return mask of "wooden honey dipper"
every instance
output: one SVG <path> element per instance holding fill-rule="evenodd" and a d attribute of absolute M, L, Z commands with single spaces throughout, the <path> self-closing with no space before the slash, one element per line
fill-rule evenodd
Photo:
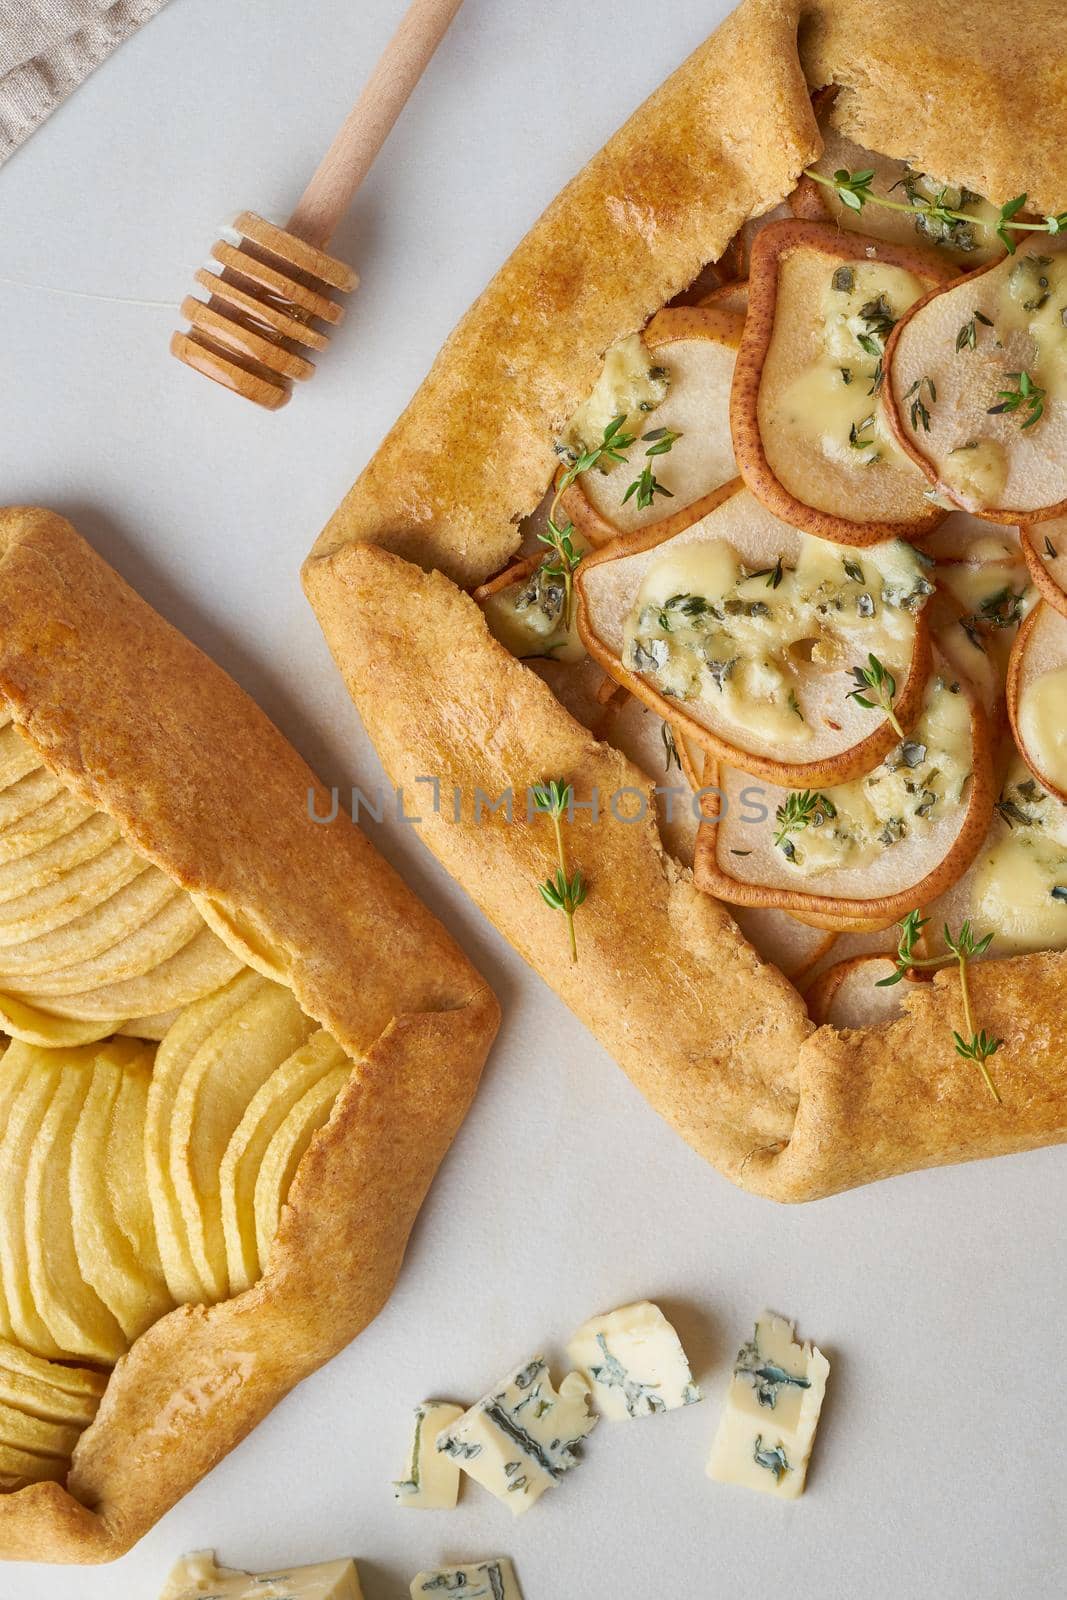
<path fill-rule="evenodd" d="M 322 351 L 345 309 L 329 291 L 351 292 L 358 284 L 357 272 L 324 250 L 461 5 L 462 0 L 412 0 L 407 12 L 283 229 L 246 210 L 233 224 L 241 243 L 216 242 L 211 252 L 220 267 L 196 271 L 196 282 L 210 293 L 206 300 L 187 295 L 180 306 L 190 330 L 173 334 L 169 350 L 188 366 L 263 407 L 274 411 L 288 402 L 294 382 L 312 377 L 316 366 L 302 351 Z"/>

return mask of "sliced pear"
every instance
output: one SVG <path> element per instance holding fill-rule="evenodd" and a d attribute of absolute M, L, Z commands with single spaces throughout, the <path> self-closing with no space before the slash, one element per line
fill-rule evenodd
<path fill-rule="evenodd" d="M 0 1341 L 0 1403 L 33 1417 L 82 1429 L 93 1421 L 107 1383 L 107 1375 L 92 1369 L 72 1367 L 39 1358 L 6 1341 Z"/>
<path fill-rule="evenodd" d="M 790 203 L 795 215 L 810 220 L 822 220 L 877 240 L 930 249 L 952 261 L 961 271 L 1003 256 L 1005 250 L 995 232 L 1000 210 L 969 190 L 940 182 L 912 169 L 905 162 L 868 150 L 852 141 L 833 126 L 831 107 L 818 119 L 825 146 L 813 169 L 831 179 L 837 171 L 874 173 L 869 186 L 875 194 L 897 203 L 922 204 L 944 197 L 941 203 L 949 210 L 965 212 L 973 221 L 960 223 L 931 221 L 921 211 L 914 215 L 869 203 L 859 213 L 844 204 L 835 190 L 802 175 Z"/>
<path fill-rule="evenodd" d="M 243 967 L 239 959 L 208 929 L 188 902 L 195 915 L 192 936 L 173 953 L 136 976 L 73 993 L 60 992 L 56 982 L 50 982 L 45 989 L 8 985 L 18 999 L 62 1018 L 108 1021 L 165 1012 L 214 992 Z M 140 948 L 149 953 L 160 930 L 149 924 Z M 169 909 L 162 914 L 166 921 L 163 931 L 172 933 L 175 918 Z M 181 910 L 180 921 L 185 923 L 186 912 Z"/>
<path fill-rule="evenodd" d="M 583 650 L 582 660 L 575 662 L 560 662 L 553 659 L 533 662 L 530 667 L 542 680 L 569 714 L 598 737 L 603 737 L 608 709 L 601 693 L 605 681 L 605 674 L 599 663 L 586 655 Z M 618 687 L 609 679 L 612 688 Z"/>
<path fill-rule="evenodd" d="M 117 1039 L 97 1050 L 91 1069 L 91 1078 L 73 1138 L 70 1171 L 70 1194 L 75 1248 L 82 1277 L 111 1312 L 129 1344 L 174 1305 L 165 1284 L 153 1228 L 145 1168 L 144 1125 L 153 1050 L 133 1040 Z"/>
<path fill-rule="evenodd" d="M 673 537 L 651 532 L 633 535 L 590 557 L 577 570 L 578 626 L 588 650 L 615 679 L 704 748 L 764 776 L 797 785 L 833 781 L 870 770 L 898 740 L 888 721 L 855 702 L 853 668 L 875 654 L 896 680 L 895 713 L 905 729 L 919 712 L 929 659 L 923 607 L 934 587 L 911 546 L 895 540 L 862 552 L 804 536 L 766 510 L 749 492 L 735 488 L 711 513 Z"/>
<path fill-rule="evenodd" d="M 1020 528 L 1021 551 L 1032 579 L 1042 598 L 1062 614 L 1067 615 L 1067 517 Z"/>
<path fill-rule="evenodd" d="M 843 932 L 836 935 L 833 944 L 810 965 L 797 981 L 797 986 L 805 996 L 817 978 L 831 967 L 856 957 L 874 955 L 895 957 L 899 939 L 899 926 L 895 922 L 886 928 L 859 932 Z"/>
<path fill-rule="evenodd" d="M 971 868 L 955 885 L 923 907 L 923 914 L 930 919 L 931 953 L 940 953 L 940 933 L 946 922 L 953 931 L 969 919 L 977 939 L 992 931 L 994 938 L 987 954 L 992 959 L 1039 950 L 1067 949 L 1067 806 L 1038 783 L 1019 754 L 1013 750 L 1002 784 L 993 821 Z"/>
<path fill-rule="evenodd" d="M 644 772 L 656 789 L 655 800 L 659 829 L 665 848 L 680 861 L 691 867 L 698 820 L 698 810 L 694 805 L 694 785 L 693 753 L 689 750 L 683 730 L 667 721 L 638 697 L 630 695 L 604 725 L 604 736 L 607 742 L 620 750 Z M 699 761 L 703 765 L 703 751 L 699 751 Z"/>
<path fill-rule="evenodd" d="M 59 1080 L 41 1121 L 27 1166 L 24 1217 L 29 1282 L 34 1305 L 57 1347 L 65 1356 L 112 1365 L 129 1347 L 119 1323 L 82 1274 L 75 1241 L 71 1172 L 73 1141 L 92 1078 L 96 1046 L 59 1052 Z"/>
<path fill-rule="evenodd" d="M 29 1166 L 37 1145 L 40 1128 L 60 1082 L 62 1053 L 42 1050 L 15 1041 L 3 1055 L 2 1074 L 18 1073 L 21 1080 L 7 1110 L 0 1146 L 0 1269 L 7 1315 L 4 1335 L 34 1354 L 50 1358 L 71 1354 L 59 1345 L 39 1313 L 31 1287 L 27 1249 L 26 1206 Z"/>
<path fill-rule="evenodd" d="M 1039 784 L 1062 801 L 1067 799 L 1067 617 L 1043 602 L 1035 609 L 1019 631 L 1009 666 L 1007 694 L 1009 716 L 1017 747 Z"/>
<path fill-rule="evenodd" d="M 607 462 L 605 471 L 595 468 L 583 474 L 562 496 L 562 506 L 577 529 L 593 545 L 602 545 L 617 535 L 656 525 L 675 531 L 691 508 L 699 516 L 701 503 L 736 474 L 730 431 L 729 404 L 733 371 L 744 323 L 742 313 L 716 308 L 667 308 L 655 316 L 644 333 L 644 344 L 670 377 L 666 397 L 637 429 L 637 441 L 627 452 L 627 462 Z M 660 488 L 651 493 L 651 499 L 629 490 L 647 468 Z M 662 451 L 666 436 L 678 436 L 668 452 Z"/>
<path fill-rule="evenodd" d="M 771 907 L 734 906 L 731 913 L 735 922 L 747 940 L 767 962 L 773 963 L 790 980 L 799 983 L 816 963 L 830 952 L 840 936 L 834 931 L 813 928 L 798 921 L 787 912 Z"/>
<path fill-rule="evenodd" d="M 174 1185 L 170 1159 L 170 1141 L 175 1101 L 183 1079 L 196 1054 L 230 1018 L 243 1012 L 269 984 L 259 975 L 244 968 L 216 991 L 188 1006 L 162 1041 L 157 1052 L 146 1105 L 145 1138 L 146 1171 L 155 1231 L 169 1294 L 180 1304 L 207 1300 L 208 1290 L 194 1267 Z"/>
<path fill-rule="evenodd" d="M 911 735 L 864 779 L 805 795 L 756 784 L 747 773 L 720 766 L 716 786 L 725 798 L 718 822 L 703 821 L 697 840 L 695 878 L 698 886 L 728 903 L 774 905 L 809 919 L 818 917 L 840 927 L 842 918 L 859 927 L 888 922 L 939 894 L 968 869 L 987 831 L 995 794 L 988 728 L 981 706 L 968 685 L 955 684 L 939 671 L 929 680 L 923 711 Z M 807 824 L 786 829 L 790 798 L 807 816 Z"/>
<path fill-rule="evenodd" d="M 893 976 L 897 966 L 889 956 L 872 955 L 855 957 L 836 963 L 820 975 L 805 993 L 811 1018 L 820 1025 L 830 1025 L 839 1030 L 855 1030 L 879 1025 L 902 1014 L 902 1000 L 907 991 L 904 982 L 881 988 L 877 986 L 882 980 Z"/>
<path fill-rule="evenodd" d="M 757 239 L 749 288 L 750 306 L 734 376 L 731 410 L 735 454 L 746 483 L 772 512 L 805 531 L 843 543 L 864 545 L 895 537 L 913 539 L 932 529 L 945 513 L 928 499 L 925 481 L 895 443 L 883 410 L 880 371 L 887 335 L 904 311 L 952 268 L 898 246 L 878 244 L 811 223 L 785 222 L 767 229 Z"/>
<path fill-rule="evenodd" d="M 269 1144 L 297 1102 L 328 1073 L 351 1069 L 343 1048 L 326 1032 L 320 1029 L 300 1048 L 280 1064 L 255 1093 L 230 1140 L 221 1165 L 219 1180 L 223 1229 L 225 1239 L 231 1296 L 245 1291 L 260 1275 L 264 1264 L 257 1251 L 255 1203 L 256 1184 Z"/>
<path fill-rule="evenodd" d="M 898 442 L 929 480 L 936 494 L 986 520 L 1005 523 L 1040 522 L 1067 512 L 1067 335 L 1060 315 L 1067 295 L 1067 249 L 1061 239 L 1042 237 L 1041 254 L 1025 248 L 916 303 L 894 329 L 886 355 L 887 414 Z"/>
<path fill-rule="evenodd" d="M 274 1070 L 306 1041 L 316 1026 L 301 1010 L 289 990 L 266 981 L 246 1004 L 219 1024 L 189 1058 L 174 1097 L 169 1136 L 170 1174 L 194 1268 L 211 1301 L 223 1300 L 228 1292 L 228 1265 L 221 1207 L 220 1170 L 228 1144 L 253 1096 Z"/>
<path fill-rule="evenodd" d="M 264 1269 L 279 1225 L 281 1213 L 300 1162 L 317 1131 L 327 1123 L 337 1098 L 348 1082 L 352 1065 L 346 1064 L 327 1073 L 294 1105 L 269 1142 L 256 1180 L 254 1200 L 256 1247 L 259 1260 Z"/>
<path fill-rule="evenodd" d="M 748 278 L 724 283 L 710 290 L 699 302 L 701 306 L 726 312 L 739 314 L 742 318 L 747 316 L 749 301 L 749 291 Z"/>
<path fill-rule="evenodd" d="M 789 197 L 760 215 L 746 220 L 736 234 L 721 259 L 720 266 L 725 280 L 746 280 L 750 272 L 752 252 L 756 239 L 763 230 L 773 224 L 792 219 L 795 215 Z"/>

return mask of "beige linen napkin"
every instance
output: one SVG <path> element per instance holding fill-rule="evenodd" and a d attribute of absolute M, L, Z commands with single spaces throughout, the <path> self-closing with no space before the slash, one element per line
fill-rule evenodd
<path fill-rule="evenodd" d="M 87 75 L 120 43 L 161 8 L 167 0 L 19 0 L 0 0 L 0 164 L 7 158 Z"/>

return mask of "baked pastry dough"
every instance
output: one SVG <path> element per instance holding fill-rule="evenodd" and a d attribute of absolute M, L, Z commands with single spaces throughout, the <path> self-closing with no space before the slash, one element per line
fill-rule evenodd
<path fill-rule="evenodd" d="M 1012 8 L 1009 28 L 995 0 L 964 6 L 893 0 L 871 8 L 849 0 L 747 0 L 636 114 L 552 204 L 451 337 L 420 391 L 320 537 L 305 567 L 305 586 L 354 699 L 394 781 L 434 772 L 445 791 L 501 793 L 560 777 L 582 797 L 631 789 L 650 802 L 643 822 L 605 827 L 580 811 L 566 833 L 569 853 L 591 887 L 579 914 L 581 961 L 565 961 L 558 915 L 536 900 L 548 857 L 537 829 L 443 811 L 425 820 L 421 835 L 495 923 L 603 1041 L 662 1115 L 736 1183 L 781 1200 L 805 1200 L 913 1168 L 1038 1147 L 1067 1133 L 1067 1057 L 1059 1040 L 1066 957 L 1046 952 L 972 967 L 971 994 L 985 1026 L 1003 1042 L 995 1064 L 1003 1105 L 996 1105 L 952 1048 L 950 1029 L 964 1026 L 956 971 L 907 990 L 901 1014 L 881 1026 L 842 1032 L 814 1025 L 796 988 L 746 941 L 723 905 L 696 889 L 686 865 L 662 846 L 649 776 L 568 712 L 548 688 L 549 665 L 517 662 L 493 638 L 469 593 L 503 570 L 520 549 L 519 522 L 536 508 L 556 468 L 551 447 L 596 382 L 603 356 L 696 281 L 707 263 L 759 252 L 760 222 L 797 208 L 797 178 L 823 155 L 819 115 L 836 138 L 1001 201 L 1026 193 L 1037 216 L 1058 212 L 1066 200 L 1067 14 L 1033 0 Z M 828 957 L 794 942 L 783 942 L 793 972 L 816 976 Z M 1037 102 L 1044 110 L 1034 127 L 1020 128 L 1018 107 Z M 830 111 L 811 93 L 834 85 Z M 743 286 L 726 286 L 732 307 L 743 301 Z M 719 287 L 696 298 L 722 305 Z"/>
<path fill-rule="evenodd" d="M 498 1017 L 493 997 L 443 931 L 343 816 L 329 823 L 330 800 L 287 742 L 234 683 L 149 608 L 57 515 L 16 507 L 0 512 L 0 1013 L 0 1339 L 0 1558 L 88 1562 L 119 1556 L 299 1381 L 352 1339 L 380 1309 L 392 1286 L 417 1209 L 471 1099 Z"/>

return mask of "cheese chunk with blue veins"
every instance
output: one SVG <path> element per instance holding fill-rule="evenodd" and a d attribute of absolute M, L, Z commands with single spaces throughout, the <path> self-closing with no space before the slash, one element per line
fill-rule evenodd
<path fill-rule="evenodd" d="M 437 1450 L 451 1456 L 465 1472 L 507 1504 L 515 1516 L 523 1514 L 550 1487 L 556 1484 L 578 1460 L 575 1450 L 599 1420 L 590 1410 L 588 1382 L 578 1373 L 567 1375 L 556 1392 L 545 1360 L 539 1356 L 511 1374 L 437 1437 Z"/>
<path fill-rule="evenodd" d="M 793 1323 L 767 1312 L 757 1321 L 752 1339 L 741 1347 L 736 1360 L 725 1406 L 707 1467 L 708 1476 L 719 1481 L 740 1484 L 784 1498 L 797 1498 L 802 1492 L 824 1395 L 830 1363 L 815 1346 L 795 1342 Z"/>
<path fill-rule="evenodd" d="M 437 1436 L 463 1415 L 464 1407 L 446 1402 L 426 1401 L 415 1408 L 413 1436 L 405 1479 L 393 1483 L 395 1500 L 402 1506 L 420 1509 L 453 1509 L 457 1504 L 460 1474 L 458 1462 L 452 1457 L 436 1449 Z"/>
<path fill-rule="evenodd" d="M 259 1574 L 217 1566 L 213 1550 L 206 1550 L 185 1556 L 175 1565 L 159 1600 L 364 1600 L 355 1563 L 351 1558 Z"/>
<path fill-rule="evenodd" d="M 580 1327 L 566 1348 L 570 1360 L 589 1379 L 596 1408 L 608 1419 L 624 1420 L 666 1412 L 699 1402 L 702 1397 L 675 1329 L 656 1305 L 645 1300 L 594 1318 Z"/>
<path fill-rule="evenodd" d="M 524 1600 L 510 1561 L 505 1558 L 495 1558 L 484 1561 L 467 1563 L 461 1566 L 428 1570 L 419 1573 L 410 1585 L 411 1600 L 424 1600 L 428 1596 L 460 1595 L 461 1600 Z"/>

